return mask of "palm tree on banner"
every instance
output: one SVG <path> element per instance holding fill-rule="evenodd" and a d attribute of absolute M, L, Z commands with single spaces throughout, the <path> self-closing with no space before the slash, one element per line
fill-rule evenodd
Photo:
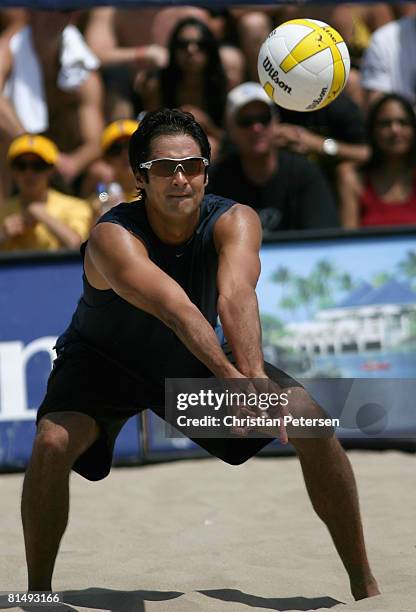
<path fill-rule="evenodd" d="M 416 288 L 416 251 L 408 251 L 406 255 L 405 259 L 399 262 L 397 266 L 399 273 L 403 275 L 411 284 L 412 288 Z"/>

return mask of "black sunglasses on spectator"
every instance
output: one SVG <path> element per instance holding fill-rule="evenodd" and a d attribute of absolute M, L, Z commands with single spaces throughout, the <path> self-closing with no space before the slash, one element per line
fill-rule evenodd
<path fill-rule="evenodd" d="M 17 159 L 12 162 L 12 168 L 19 171 L 24 171 L 29 169 L 35 172 L 42 172 L 46 170 L 52 166 L 41 160 L 37 161 L 26 161 Z"/>
<path fill-rule="evenodd" d="M 107 149 L 106 154 L 107 156 L 111 157 L 115 157 L 121 155 L 121 153 L 127 150 L 128 150 L 129 144 L 128 140 L 124 140 L 122 141 L 118 141 L 114 143 Z"/>
<path fill-rule="evenodd" d="M 270 110 L 267 110 L 262 113 L 246 115 L 244 116 L 236 117 L 235 121 L 237 126 L 242 128 L 246 128 L 251 127 L 257 123 L 259 123 L 264 126 L 269 125 L 272 119 L 272 114 Z"/>
<path fill-rule="evenodd" d="M 206 51 L 207 49 L 207 44 L 206 42 L 202 40 L 188 39 L 182 38 L 184 39 L 178 39 L 176 43 L 176 45 L 177 49 L 182 50 L 187 50 L 189 46 L 193 44 L 197 46 L 197 48 L 201 51 Z"/>

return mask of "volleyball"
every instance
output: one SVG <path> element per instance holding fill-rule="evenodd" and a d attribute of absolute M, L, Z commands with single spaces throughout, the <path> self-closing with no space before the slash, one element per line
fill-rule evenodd
<path fill-rule="evenodd" d="M 328 105 L 342 92 L 348 78 L 350 67 L 350 59 L 347 47 L 339 33 L 326 23 L 318 20 L 305 18 L 290 20 L 276 27 L 262 44 L 258 58 L 258 73 L 260 82 L 268 96 L 278 105 L 286 109 L 304 112 L 315 111 Z"/>

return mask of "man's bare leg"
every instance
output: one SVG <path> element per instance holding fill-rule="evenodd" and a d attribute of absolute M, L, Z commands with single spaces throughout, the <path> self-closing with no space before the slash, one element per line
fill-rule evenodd
<path fill-rule="evenodd" d="M 32 591 L 52 590 L 52 575 L 59 545 L 67 524 L 69 504 L 69 474 L 74 461 L 98 438 L 99 428 L 93 419 L 80 413 L 72 412 L 70 413 L 53 413 L 42 418 L 39 424 L 30 462 L 26 472 L 23 486 L 21 511 L 25 542 L 28 573 L 28 589 Z"/>
<path fill-rule="evenodd" d="M 314 508 L 318 515 L 327 526 L 338 552 L 350 578 L 351 592 L 356 600 L 378 595 L 379 591 L 377 583 L 370 569 L 365 548 L 363 530 L 360 515 L 358 497 L 355 480 L 351 466 L 346 454 L 336 438 L 332 437 L 327 439 L 291 439 L 290 441 L 295 447 L 299 457 L 307 489 Z"/>

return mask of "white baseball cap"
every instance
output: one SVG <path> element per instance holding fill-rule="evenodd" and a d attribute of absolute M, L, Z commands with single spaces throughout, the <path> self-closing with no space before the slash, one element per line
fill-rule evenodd
<path fill-rule="evenodd" d="M 243 107 L 251 102 L 258 101 L 263 102 L 269 106 L 273 106 L 273 103 L 260 84 L 255 82 L 246 82 L 237 86 L 230 91 L 227 96 L 226 107 L 226 112 L 229 117 L 232 116 Z"/>

